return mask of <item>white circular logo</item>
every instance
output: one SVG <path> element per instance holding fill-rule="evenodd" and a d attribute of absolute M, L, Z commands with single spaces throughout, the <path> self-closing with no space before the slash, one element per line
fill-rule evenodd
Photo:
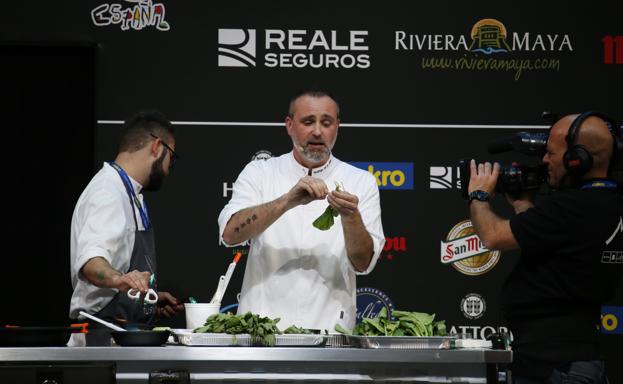
<path fill-rule="evenodd" d="M 486 310 L 486 305 L 485 301 L 481 295 L 474 293 L 470 293 L 464 297 L 461 301 L 461 311 L 466 318 L 471 319 L 477 319 L 482 317 Z"/>
<path fill-rule="evenodd" d="M 252 157 L 252 161 L 255 160 L 266 160 L 271 158 L 272 157 L 272 153 L 270 151 L 266 150 L 258 150 Z"/>

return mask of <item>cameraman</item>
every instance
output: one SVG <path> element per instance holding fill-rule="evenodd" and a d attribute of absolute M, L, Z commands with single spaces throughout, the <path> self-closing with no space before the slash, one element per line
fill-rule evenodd
<path fill-rule="evenodd" d="M 512 370 L 515 384 L 542 383 L 607 383 L 604 366 L 599 350 L 601 304 L 612 298 L 623 273 L 623 200 L 614 181 L 607 178 L 609 166 L 616 152 L 616 142 L 605 121 L 599 117 L 582 115 L 575 133 L 574 146 L 581 145 L 594 160 L 579 173 L 574 170 L 575 162 L 563 161 L 563 156 L 568 149 L 567 134 L 578 115 L 569 115 L 556 122 L 551 128 L 543 161 L 548 167 L 549 184 L 556 191 L 546 196 L 541 196 L 533 202 L 532 196 L 506 197 L 517 213 L 509 220 L 500 219 L 492 210 L 488 198 L 493 196 L 500 169 L 499 164 L 477 164 L 473 159 L 470 164 L 471 173 L 468 190 L 470 198 L 470 214 L 476 233 L 487 248 L 499 250 L 521 249 L 521 257 L 505 282 L 502 292 L 502 312 L 514 337 Z"/>

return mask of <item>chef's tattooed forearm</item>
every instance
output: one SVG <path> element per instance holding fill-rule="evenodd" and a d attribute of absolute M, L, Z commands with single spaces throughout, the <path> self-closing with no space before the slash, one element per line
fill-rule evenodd
<path fill-rule="evenodd" d="M 246 226 L 257 220 L 258 217 L 255 213 L 248 217 L 244 220 L 237 226 L 234 228 L 235 232 L 238 232 Z"/>
<path fill-rule="evenodd" d="M 105 281 L 106 277 L 106 275 L 105 271 L 99 270 L 100 271 L 96 271 L 95 275 L 96 275 L 97 280 L 101 282 Z"/>
<path fill-rule="evenodd" d="M 237 244 L 253 238 L 263 232 L 291 207 L 288 202 L 288 195 L 286 194 L 272 201 L 244 209 L 235 213 L 230 220 L 223 233 L 223 241 L 227 244 Z"/>

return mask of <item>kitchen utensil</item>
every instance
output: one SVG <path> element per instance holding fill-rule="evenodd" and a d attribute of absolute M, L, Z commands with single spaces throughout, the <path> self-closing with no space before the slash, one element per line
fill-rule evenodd
<path fill-rule="evenodd" d="M 84 316 L 90 319 L 100 323 L 106 326 L 107 327 L 112 329 L 116 331 L 125 331 L 125 329 L 103 320 L 95 316 L 89 314 L 83 311 L 78 312 Z"/>
<path fill-rule="evenodd" d="M 158 300 L 158 296 L 156 292 L 150 287 L 144 297 L 144 302 L 148 304 L 155 304 Z M 141 294 L 139 290 L 133 288 L 127 291 L 128 297 L 134 300 L 140 300 Z M 155 276 L 156 275 L 152 274 L 149 282 L 149 286 L 151 286 L 155 280 Z"/>
<path fill-rule="evenodd" d="M 220 276 L 218 285 L 214 295 L 210 303 L 220 303 L 230 280 L 237 263 L 242 255 L 243 253 L 239 252 L 235 254 L 232 264 L 230 263 L 227 270 L 225 275 Z"/>
<path fill-rule="evenodd" d="M 142 331 L 114 331 L 110 333 L 116 344 L 123 346 L 159 346 L 166 343 L 170 335 L 170 330 L 165 330 L 155 331 L 144 330 Z"/>

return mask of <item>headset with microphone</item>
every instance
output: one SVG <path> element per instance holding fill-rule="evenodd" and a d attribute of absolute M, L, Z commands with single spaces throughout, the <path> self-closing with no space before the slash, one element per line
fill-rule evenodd
<path fill-rule="evenodd" d="M 601 112 L 591 111 L 579 114 L 573 121 L 569 129 L 566 137 L 567 149 L 563 156 L 563 164 L 569 175 L 575 178 L 578 178 L 587 173 L 593 166 L 593 157 L 587 148 L 583 145 L 576 143 L 579 131 L 582 124 L 585 120 L 592 116 L 600 118 L 606 123 L 613 138 L 613 150 L 610 162 L 611 167 L 618 159 L 623 151 L 623 140 L 621 137 L 621 127 L 612 119 Z"/>

